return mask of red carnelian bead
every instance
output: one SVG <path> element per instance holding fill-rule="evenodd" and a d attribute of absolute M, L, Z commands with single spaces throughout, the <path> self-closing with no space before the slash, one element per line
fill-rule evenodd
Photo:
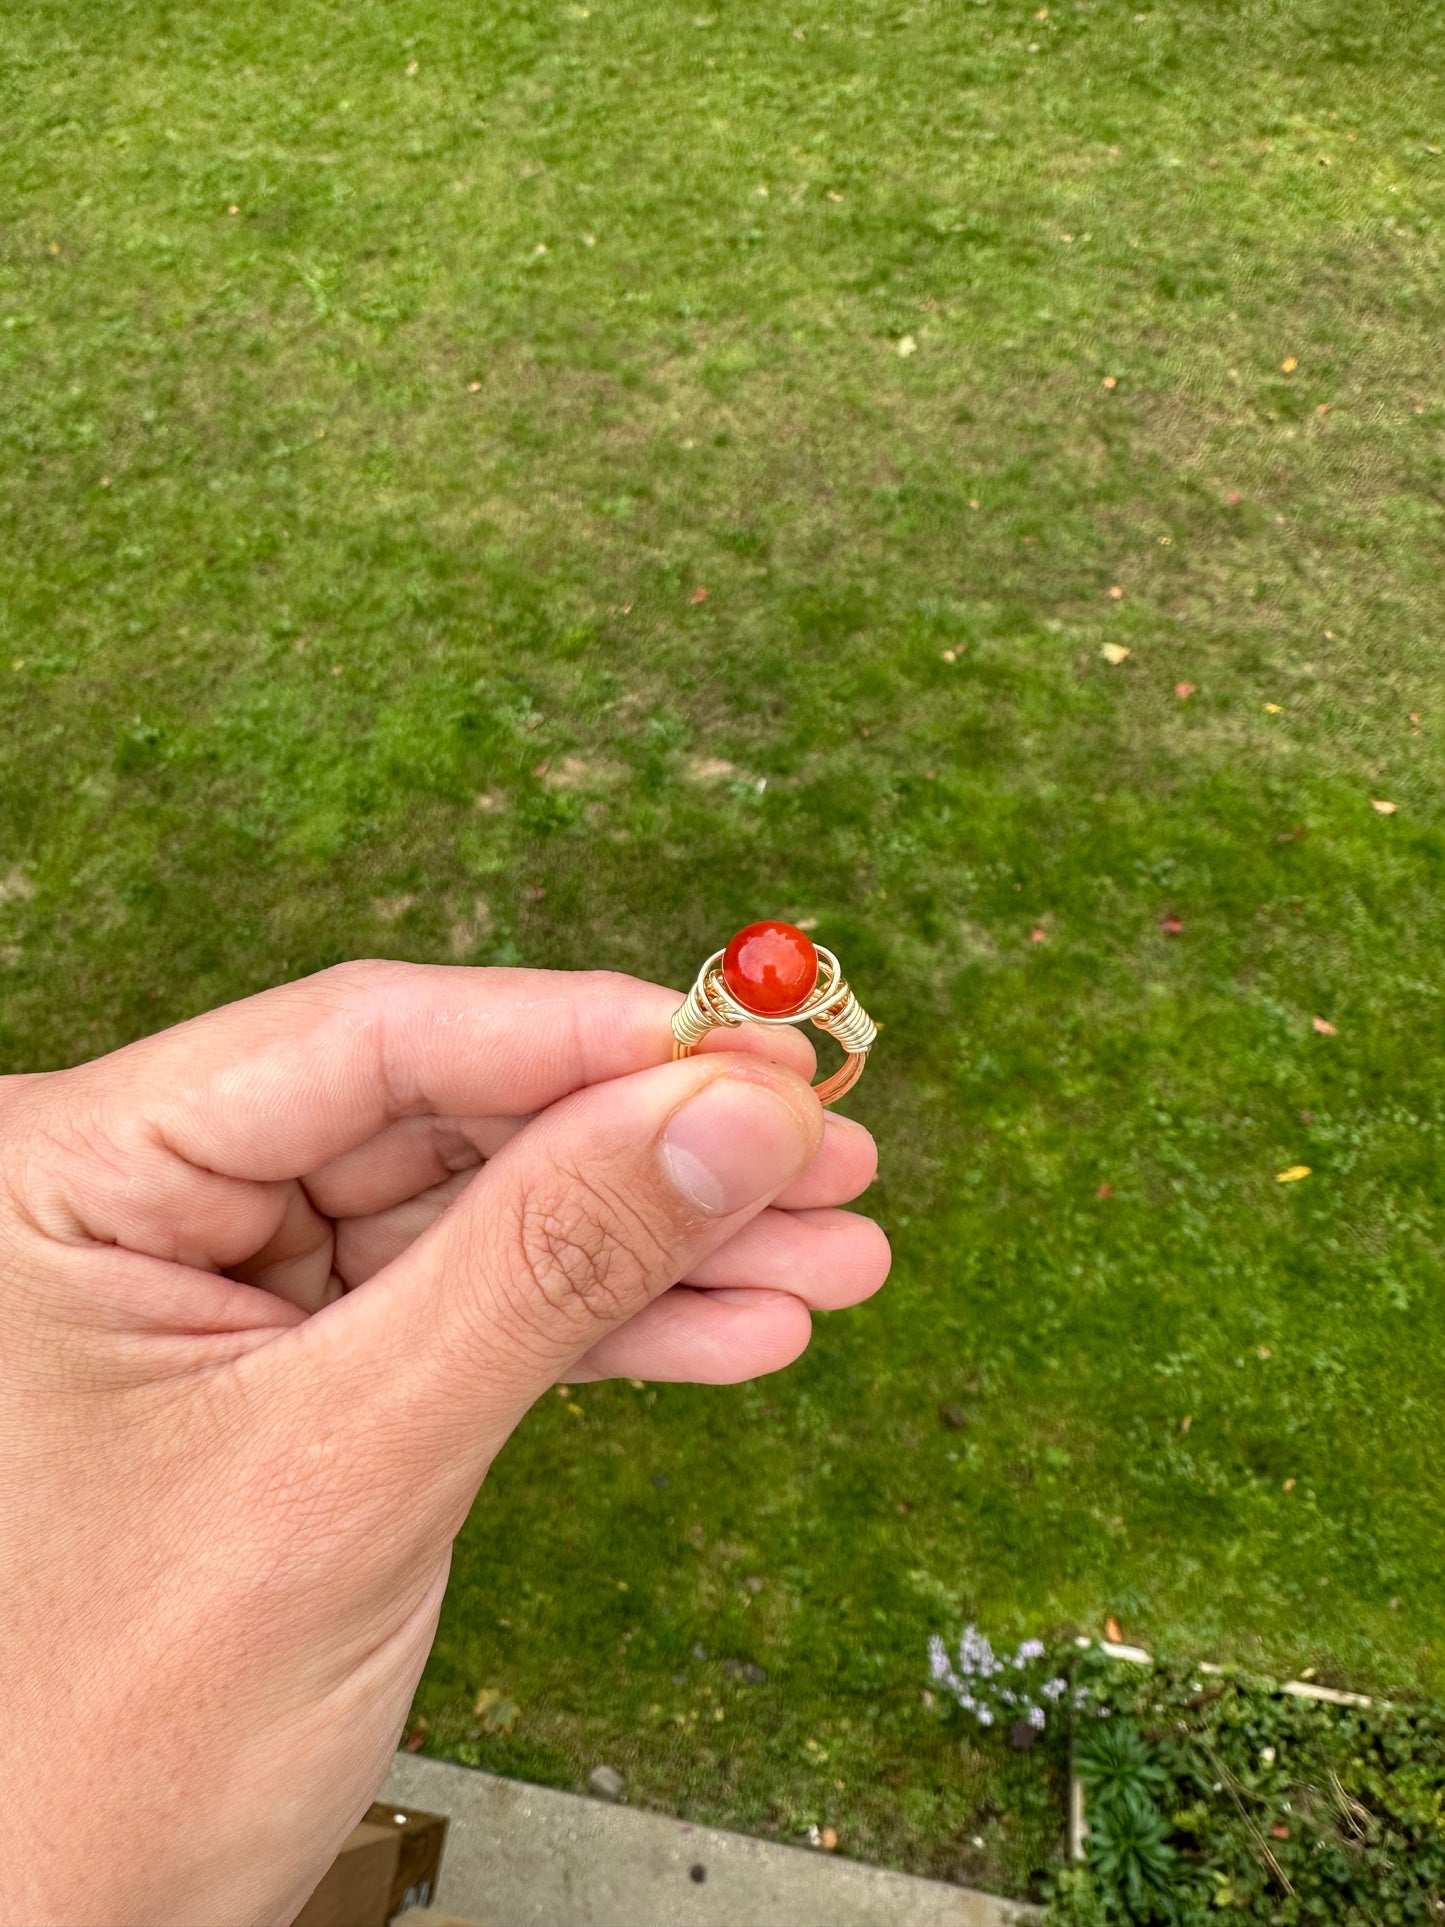
<path fill-rule="evenodd" d="M 735 934 L 725 949 L 722 970 L 725 985 L 739 1004 L 758 1016 L 780 1016 L 800 1007 L 815 987 L 818 965 L 816 949 L 807 936 L 796 927 L 782 921 L 766 920 L 749 925 Z"/>

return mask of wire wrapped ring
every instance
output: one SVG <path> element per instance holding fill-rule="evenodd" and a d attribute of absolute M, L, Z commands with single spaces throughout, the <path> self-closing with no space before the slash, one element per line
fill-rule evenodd
<path fill-rule="evenodd" d="M 780 1026 L 810 1021 L 814 1027 L 834 1037 L 846 1053 L 844 1065 L 813 1087 L 821 1104 L 828 1106 L 852 1088 L 861 1075 L 878 1030 L 847 984 L 835 955 L 824 947 L 816 945 L 817 975 L 812 989 L 800 1004 L 776 1014 L 767 1014 L 742 1003 L 726 983 L 721 965 L 726 951 L 719 949 L 704 963 L 690 992 L 672 1017 L 673 1059 L 687 1058 L 710 1030 L 720 1027 L 737 1027 L 745 1023 Z"/>

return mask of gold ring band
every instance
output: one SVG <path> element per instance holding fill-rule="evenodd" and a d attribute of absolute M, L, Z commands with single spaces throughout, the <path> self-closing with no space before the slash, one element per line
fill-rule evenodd
<path fill-rule="evenodd" d="M 836 1039 L 846 1053 L 843 1065 L 813 1087 L 822 1105 L 829 1105 L 853 1087 L 861 1076 L 878 1030 L 847 984 L 835 955 L 824 947 L 808 945 L 809 951 L 816 950 L 817 969 L 814 984 L 800 1004 L 772 1014 L 748 1006 L 727 983 L 721 964 L 727 952 L 719 949 L 702 966 L 690 992 L 672 1017 L 673 1059 L 686 1058 L 712 1029 L 751 1023 L 773 1027 L 808 1022 Z"/>

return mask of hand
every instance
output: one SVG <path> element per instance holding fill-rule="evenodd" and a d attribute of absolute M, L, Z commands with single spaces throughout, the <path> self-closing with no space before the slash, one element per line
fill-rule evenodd
<path fill-rule="evenodd" d="M 455 1537 L 492 1459 L 529 1406 L 559 1377 L 740 1379 L 787 1364 L 807 1344 L 810 1309 L 856 1303 L 884 1280 L 887 1242 L 870 1220 L 834 1209 L 872 1179 L 873 1143 L 862 1127 L 823 1113 L 806 1086 L 812 1047 L 795 1031 L 715 1032 L 696 1058 L 666 1063 L 676 993 L 620 976 L 353 964 L 217 1011 L 75 1070 L 0 1080 L 0 1699 L 6 1711 L 0 1786 L 7 1838 L 26 1847 L 0 1856 L 0 1921 L 37 1923 L 284 1923 L 291 1919 L 380 1785 L 432 1640 Z"/>

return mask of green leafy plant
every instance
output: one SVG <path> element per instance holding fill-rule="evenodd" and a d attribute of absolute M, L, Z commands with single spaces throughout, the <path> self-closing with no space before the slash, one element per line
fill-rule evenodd
<path fill-rule="evenodd" d="M 1155 1794 L 1164 1791 L 1169 1779 L 1134 1723 L 1124 1718 L 1101 1718 L 1081 1729 L 1074 1746 L 1074 1767 L 1087 1792 L 1089 1803 L 1089 1860 L 1100 1880 L 1113 1888 L 1132 1910 L 1139 1911 L 1170 1885 L 1176 1854 L 1168 1843 L 1169 1827 L 1155 1803 Z"/>
<path fill-rule="evenodd" d="M 1148 1799 L 1165 1784 L 1167 1776 L 1146 1744 L 1137 1726 L 1127 1719 L 1100 1719 L 1098 1723 L 1082 1728 L 1074 1749 L 1074 1769 L 1095 1801 L 1102 1807 L 1141 1798 Z"/>
<path fill-rule="evenodd" d="M 1073 1655 L 1070 1699 L 1079 1711 L 1072 1760 L 1087 1800 L 1086 1865 L 1057 1876 L 1047 1917 L 1050 1927 L 1201 1927 L 1231 1912 L 1282 1927 L 1425 1927 L 1445 1921 L 1445 1716 L 1439 1708 L 1380 1705 L 1339 1706 L 1286 1694 L 1269 1682 L 1234 1673 L 1203 1675 L 1188 1666 L 1126 1664 L 1091 1648 Z"/>

